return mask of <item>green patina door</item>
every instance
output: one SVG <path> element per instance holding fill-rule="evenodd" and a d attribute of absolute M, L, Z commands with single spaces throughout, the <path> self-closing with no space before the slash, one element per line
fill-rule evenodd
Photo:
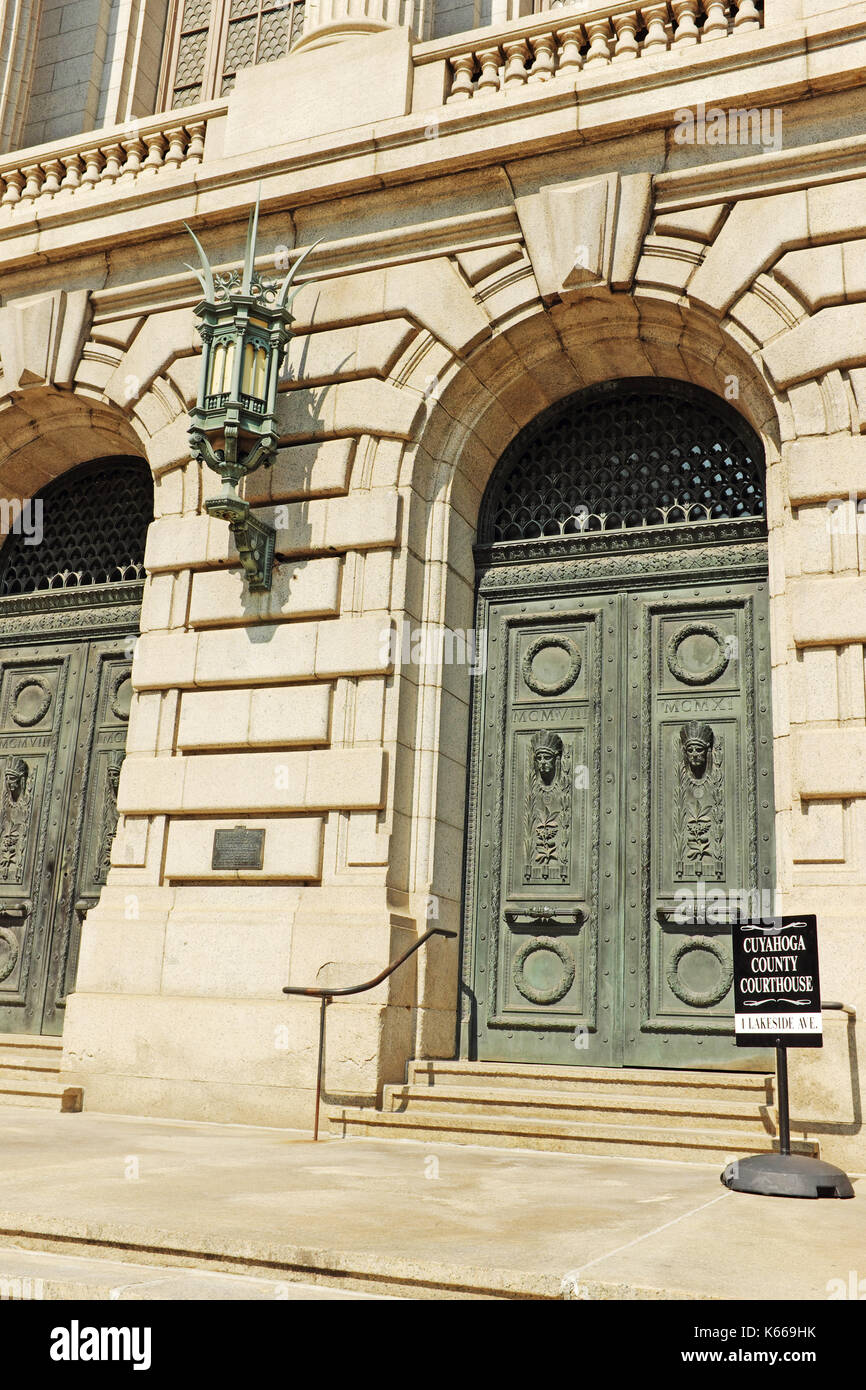
<path fill-rule="evenodd" d="M 117 788 L 125 748 L 132 691 L 130 671 L 141 600 L 145 533 L 152 514 L 152 487 L 148 468 L 138 460 L 105 460 L 63 476 L 35 499 L 42 509 L 32 508 L 0 554 L 0 1032 L 61 1034 L 66 998 L 74 987 L 82 919 L 96 902 L 107 875 L 117 819 Z"/>
<path fill-rule="evenodd" d="M 566 403 L 519 437 L 494 474 L 481 520 L 478 617 L 487 658 L 475 692 L 466 891 L 464 1053 L 483 1059 L 574 1064 L 736 1068 L 763 1065 L 760 1055 L 733 1047 L 730 919 L 741 911 L 772 910 L 774 881 L 769 624 L 759 445 L 744 422 L 674 386 L 633 384 Z M 646 426 L 663 399 L 668 407 L 664 449 Z M 644 464 L 650 452 L 659 487 Z M 679 433 L 670 431 L 668 413 L 677 415 Z"/>

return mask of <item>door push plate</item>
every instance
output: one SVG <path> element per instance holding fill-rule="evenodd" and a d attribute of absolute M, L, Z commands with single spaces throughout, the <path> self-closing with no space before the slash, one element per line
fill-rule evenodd
<path fill-rule="evenodd" d="M 504 916 L 509 925 L 516 926 L 523 924 L 537 925 L 543 922 L 550 922 L 559 925 L 580 925 L 584 918 L 583 909 L 558 907 L 550 905 L 521 904 L 508 907 L 504 910 Z"/>

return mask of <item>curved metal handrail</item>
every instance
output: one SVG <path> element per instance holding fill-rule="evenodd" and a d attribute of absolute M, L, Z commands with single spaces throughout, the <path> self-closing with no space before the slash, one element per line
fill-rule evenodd
<path fill-rule="evenodd" d="M 359 985 L 339 987 L 305 986 L 285 986 L 282 991 L 286 995 L 314 997 L 320 1000 L 320 1013 L 315 1112 L 313 1140 L 317 1142 L 322 1081 L 325 1010 L 333 998 L 361 993 L 373 988 L 385 980 L 431 937 L 437 935 L 454 939 L 458 932 L 440 927 L 435 927 L 428 930 L 393 962 L 372 979 Z"/>

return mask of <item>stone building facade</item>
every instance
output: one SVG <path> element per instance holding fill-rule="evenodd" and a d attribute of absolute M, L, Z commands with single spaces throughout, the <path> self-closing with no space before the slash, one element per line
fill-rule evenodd
<path fill-rule="evenodd" d="M 819 914 L 824 997 L 866 1010 L 866 524 L 859 501 L 866 474 L 866 24 L 859 0 L 619 0 L 558 6 L 334 0 L 248 9 L 250 43 L 233 36 L 237 7 L 38 0 L 4 9 L 0 108 L 0 493 L 23 503 L 73 477 L 72 514 L 98 530 L 100 498 L 123 497 L 122 516 L 135 516 L 142 459 L 154 481 L 144 569 L 64 589 L 64 605 L 7 590 L 0 602 L 2 665 L 20 680 L 0 697 L 5 761 L 55 756 L 51 662 L 74 661 L 78 632 L 105 656 L 105 683 L 94 685 L 86 755 L 104 769 L 83 811 L 73 866 L 92 853 L 92 873 L 35 910 L 38 877 L 54 871 L 34 847 L 27 901 L 23 873 L 5 884 L 5 1031 L 63 1033 L 65 1075 L 92 1109 L 282 1125 L 310 1123 L 319 1013 L 311 1001 L 283 997 L 283 984 L 348 984 L 371 977 L 434 922 L 462 936 L 433 938 L 400 973 L 328 1010 L 326 1094 L 371 1107 L 414 1059 L 473 1057 L 484 875 L 501 871 L 482 855 L 484 700 L 493 698 L 495 613 L 578 623 L 583 600 L 600 614 L 649 594 L 660 607 L 660 643 L 691 641 L 710 702 L 669 706 L 710 726 L 719 768 L 724 697 L 750 708 L 726 739 L 728 818 L 755 848 L 706 880 L 745 890 L 778 884 L 784 910 Z M 600 429 L 630 382 L 646 394 L 646 429 L 664 431 L 665 401 L 742 429 L 766 505 L 706 513 L 706 522 L 746 517 L 734 548 L 681 511 L 654 531 L 650 556 L 598 540 L 616 529 L 514 531 L 513 543 L 479 529 L 497 467 L 563 418 Z M 259 269 L 276 274 L 308 247 L 280 399 L 278 461 L 248 479 L 246 498 L 278 530 L 272 591 L 250 594 L 226 525 L 202 509 L 216 481 L 189 459 L 187 429 L 200 371 L 188 222 L 218 267 L 240 264 L 248 211 L 260 189 Z M 704 927 L 672 949 L 660 914 L 634 957 L 600 935 L 606 841 L 614 878 L 645 874 L 652 855 L 608 793 L 601 734 L 582 789 L 615 830 L 587 811 L 579 841 L 596 876 L 566 950 L 557 912 L 533 919 L 543 938 L 498 936 L 507 973 L 548 951 L 484 1044 L 494 1062 L 563 1062 L 546 1042 L 559 959 L 568 987 L 598 969 L 593 989 L 555 1025 L 602 1038 L 603 967 L 623 975 L 611 1012 L 626 1007 L 629 972 L 649 971 L 689 1009 L 730 1020 L 721 936 Z M 833 1161 L 866 1167 L 859 1103 L 862 1027 L 849 1012 L 825 1015 L 825 1048 L 793 1058 L 794 1125 Z M 667 994 L 644 1065 L 701 1067 L 698 1039 Z M 734 628 L 740 687 L 702 676 L 700 644 L 748 609 L 755 621 Z M 261 869 L 213 868 L 214 833 L 238 825 L 266 831 Z M 651 717 L 632 746 L 653 789 L 680 746 Z M 685 585 L 717 615 L 683 636 L 663 626 Z M 555 633 L 533 678 L 543 700 L 573 648 Z M 54 979 L 54 1013 L 29 1005 L 23 964 Z M 550 908 L 551 883 L 529 869 L 513 903 Z M 705 1049 L 709 1069 L 744 1065 L 716 1026 Z M 622 883 L 610 920 L 625 940 L 637 919 Z M 119 816 L 106 874 L 97 873 L 107 807 Z M 587 685 L 587 709 L 601 715 L 617 692 Z M 626 688 L 631 657 L 626 636 L 615 665 Z M 630 1020 L 606 1020 L 628 1051 Z M 563 876 L 553 907 L 577 901 Z M 653 827 L 674 815 L 667 800 L 652 812 Z M 518 632 L 523 671 L 536 669 Z M 627 761 L 608 776 L 627 786 Z"/>

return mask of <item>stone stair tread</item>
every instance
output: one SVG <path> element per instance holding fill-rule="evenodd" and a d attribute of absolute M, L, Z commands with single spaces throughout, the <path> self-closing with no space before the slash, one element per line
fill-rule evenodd
<path fill-rule="evenodd" d="M 12 1079 L 0 1077 L 0 1096 L 7 1095 L 20 1095 L 25 1094 L 54 1097 L 60 1099 L 67 1088 L 57 1080 L 43 1080 L 38 1078 Z"/>
<path fill-rule="evenodd" d="M 505 1062 L 496 1063 L 430 1059 L 410 1062 L 410 1077 L 416 1085 L 415 1079 L 426 1074 L 434 1078 L 447 1075 L 470 1075 L 480 1078 L 487 1075 L 511 1082 L 513 1078 L 538 1077 L 578 1084 L 584 1084 L 598 1081 L 617 1085 L 633 1083 L 704 1087 L 708 1085 L 738 1087 L 757 1092 L 764 1090 L 768 1079 L 772 1079 L 772 1072 L 706 1071 L 695 1070 L 568 1066 Z"/>
<path fill-rule="evenodd" d="M 0 1053 L 0 1083 L 10 1080 L 18 1080 L 59 1078 L 60 1068 L 59 1064 L 52 1066 L 27 1064 L 20 1061 L 6 1062 Z"/>
<path fill-rule="evenodd" d="M 18 1048 L 35 1049 L 44 1049 L 56 1052 L 62 1052 L 63 1043 L 62 1038 L 47 1035 L 0 1033 L 0 1048 L 11 1046 Z"/>
<path fill-rule="evenodd" d="M 512 1116 L 432 1115 L 421 1112 L 385 1112 L 371 1109 L 342 1107 L 328 1112 L 333 1125 L 465 1133 L 476 1137 L 475 1142 L 482 1143 L 485 1134 L 555 1139 L 590 1140 L 625 1143 L 670 1150 L 697 1148 L 724 1152 L 751 1151 L 771 1151 L 775 1145 L 771 1135 L 714 1129 L 684 1129 L 679 1131 L 641 1126 L 616 1125 L 594 1121 L 582 1122 L 541 1119 L 530 1120 Z M 807 1141 L 793 1141 L 792 1146 L 796 1152 L 813 1152 L 818 1146 Z"/>
<path fill-rule="evenodd" d="M 445 1105 L 450 1101 L 494 1106 L 503 1105 L 549 1107 L 578 1110 L 584 1108 L 666 1113 L 687 1116 L 697 1116 L 706 1111 L 739 1119 L 758 1120 L 761 1113 L 755 1102 L 723 1099 L 696 1094 L 686 1097 L 657 1096 L 634 1094 L 610 1094 L 587 1091 L 545 1091 L 541 1089 L 462 1087 L 443 1085 L 428 1087 L 409 1084 L 385 1086 L 385 1098 L 389 1102 L 405 1099 L 411 1104 L 415 1102 Z"/>

